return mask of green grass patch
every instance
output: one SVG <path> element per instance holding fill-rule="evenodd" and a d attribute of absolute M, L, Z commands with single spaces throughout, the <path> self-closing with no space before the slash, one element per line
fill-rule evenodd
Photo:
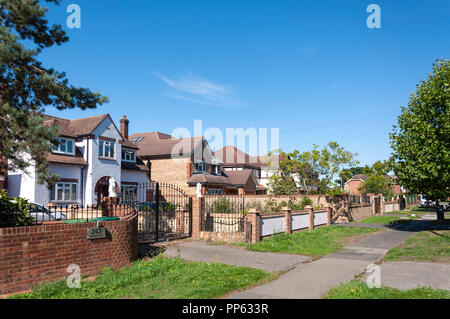
<path fill-rule="evenodd" d="M 339 226 L 327 226 L 311 230 L 307 230 L 291 234 L 277 234 L 263 239 L 260 243 L 249 244 L 245 245 L 248 250 L 264 252 L 279 252 L 318 256 L 322 256 L 342 249 L 347 243 L 360 237 L 366 235 L 379 231 L 379 229 L 369 228 L 362 228 Z"/>
<path fill-rule="evenodd" d="M 388 251 L 384 258 L 386 260 L 412 260 L 450 263 L 450 230 L 433 231 L 422 231 L 405 240 L 401 245 Z"/>
<path fill-rule="evenodd" d="M 418 218 L 415 216 L 404 216 L 408 218 L 406 219 L 402 219 L 396 216 L 373 216 L 366 219 L 359 221 L 359 223 L 365 223 L 384 224 L 390 224 L 395 221 L 400 220 L 410 220 Z"/>
<path fill-rule="evenodd" d="M 65 281 L 59 281 L 34 287 L 32 292 L 11 296 L 10 298 L 38 299 L 43 298 L 47 299 L 110 298 L 128 298 L 171 299 L 184 298 L 188 299 L 207 298 L 216 298 L 234 290 L 238 290 L 273 279 L 274 275 L 261 270 L 243 267 L 231 266 L 219 263 L 186 262 L 178 258 L 171 258 L 160 256 L 152 260 L 142 260 L 134 262 L 130 267 L 114 271 L 110 268 L 106 268 L 92 281 L 81 282 L 81 288 L 68 288 Z"/>
<path fill-rule="evenodd" d="M 353 280 L 346 283 L 342 283 L 338 286 L 331 289 L 321 298 L 326 299 L 450 299 L 450 291 L 447 290 L 435 289 L 428 287 L 421 287 L 408 290 L 401 290 L 384 286 L 377 288 L 369 288 L 366 283 L 359 280 Z"/>

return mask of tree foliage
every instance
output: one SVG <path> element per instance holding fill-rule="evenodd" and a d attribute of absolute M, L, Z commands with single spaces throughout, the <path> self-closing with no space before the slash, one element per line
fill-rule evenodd
<path fill-rule="evenodd" d="M 392 180 L 388 178 L 384 175 L 373 174 L 367 178 L 367 179 L 358 189 L 361 193 L 365 195 L 369 193 L 380 194 L 380 193 L 386 196 L 390 197 L 393 195 Z"/>
<path fill-rule="evenodd" d="M 37 58 L 43 49 L 56 45 L 61 45 L 69 40 L 59 24 L 50 26 L 45 17 L 48 9 L 40 5 L 38 0 L 0 0 L 0 152 L 10 160 L 11 169 L 18 170 L 24 170 L 32 164 L 36 164 L 40 181 L 52 181 L 56 177 L 48 171 L 46 156 L 53 144 L 52 138 L 57 136 L 57 128 L 43 126 L 42 114 L 47 106 L 51 105 L 60 110 L 75 108 L 88 109 L 107 102 L 107 98 L 86 88 L 70 85 L 64 72 L 59 72 L 52 68 L 44 66 Z M 46 0 L 54 3 L 59 5 L 59 0 Z"/>
<path fill-rule="evenodd" d="M 402 111 L 397 124 L 390 135 L 393 152 L 394 170 L 400 184 L 410 192 L 417 193 L 425 193 L 434 199 L 443 199 L 450 196 L 450 66 L 450 60 L 439 59 L 433 65 L 433 71 L 426 80 L 420 82 L 417 86 L 416 94 L 412 93 L 407 107 L 402 107 Z"/>
<path fill-rule="evenodd" d="M 333 186 L 333 180 L 345 166 L 355 166 L 358 162 L 354 159 L 357 155 L 346 150 L 335 142 L 330 142 L 320 150 L 318 145 L 314 145 L 311 151 L 302 152 L 295 150 L 289 153 L 282 153 L 279 168 L 278 177 L 273 177 L 277 182 L 277 189 L 285 191 L 288 189 L 290 193 L 295 188 L 297 192 L 306 195 L 313 189 L 317 189 L 320 194 L 325 194 L 330 186 Z"/>

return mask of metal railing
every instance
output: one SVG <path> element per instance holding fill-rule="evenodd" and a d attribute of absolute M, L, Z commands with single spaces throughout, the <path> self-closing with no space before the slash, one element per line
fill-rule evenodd
<path fill-rule="evenodd" d="M 244 197 L 239 195 L 206 195 L 204 198 L 204 204 L 202 210 L 202 219 L 201 227 L 203 231 L 220 232 L 244 232 L 245 208 Z"/>

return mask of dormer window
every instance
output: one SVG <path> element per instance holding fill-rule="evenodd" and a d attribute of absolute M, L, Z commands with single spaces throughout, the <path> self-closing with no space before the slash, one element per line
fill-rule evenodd
<path fill-rule="evenodd" d="M 131 149 L 125 148 L 122 147 L 122 159 L 123 161 L 134 162 L 136 161 L 136 151 Z"/>
<path fill-rule="evenodd" d="M 65 138 L 58 138 L 55 140 L 59 143 L 58 144 L 57 146 L 53 146 L 52 151 L 53 153 L 57 153 L 74 155 L 75 153 L 74 144 L 74 140 Z"/>
<path fill-rule="evenodd" d="M 199 172 L 205 172 L 206 170 L 206 162 L 202 161 L 203 162 L 196 162 L 195 165 L 195 170 Z"/>
<path fill-rule="evenodd" d="M 219 165 L 213 165 L 212 170 L 213 168 L 213 174 L 218 175 L 222 174 L 221 173 L 221 170 Z"/>

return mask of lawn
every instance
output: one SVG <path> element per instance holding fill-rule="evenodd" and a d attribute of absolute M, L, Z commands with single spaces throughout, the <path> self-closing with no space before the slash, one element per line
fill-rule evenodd
<path fill-rule="evenodd" d="M 264 252 L 279 252 L 318 256 L 322 256 L 342 249 L 348 243 L 361 237 L 380 231 L 379 229 L 371 228 L 362 228 L 339 226 L 325 226 L 309 231 L 309 230 L 298 232 L 291 234 L 277 234 L 263 239 L 260 243 L 249 244 L 245 245 L 248 250 Z"/>
<path fill-rule="evenodd" d="M 401 290 L 383 286 L 379 288 L 369 288 L 366 283 L 359 280 L 353 280 L 346 283 L 342 283 L 338 286 L 331 289 L 321 298 L 326 299 L 450 299 L 450 291 L 447 290 L 435 289 L 428 287 L 423 287 L 407 290 Z"/>
<path fill-rule="evenodd" d="M 399 246 L 388 251 L 384 258 L 386 260 L 411 260 L 426 261 L 450 263 L 450 230 L 443 230 L 441 231 L 422 231 L 414 235 L 406 240 L 401 244 Z"/>
<path fill-rule="evenodd" d="M 418 218 L 414 216 L 404 216 L 408 218 L 407 219 L 403 219 L 399 218 L 402 216 L 373 216 L 366 219 L 357 222 L 361 223 L 365 223 L 384 224 L 390 224 L 395 221 L 400 220 L 410 220 Z"/>
<path fill-rule="evenodd" d="M 81 288 L 68 288 L 65 281 L 60 281 L 44 285 L 36 286 L 31 293 L 27 293 L 10 296 L 10 298 L 50 299 L 105 298 L 119 299 L 124 298 L 171 299 L 180 298 L 192 299 L 203 298 L 217 298 L 229 292 L 246 288 L 273 279 L 274 275 L 261 270 L 242 267 L 231 266 L 219 263 L 186 262 L 178 258 L 170 258 L 159 256 L 152 260 L 142 260 L 134 262 L 130 267 L 121 269 L 116 272 L 109 268 L 105 268 L 93 281 L 86 281 L 81 283 Z"/>

